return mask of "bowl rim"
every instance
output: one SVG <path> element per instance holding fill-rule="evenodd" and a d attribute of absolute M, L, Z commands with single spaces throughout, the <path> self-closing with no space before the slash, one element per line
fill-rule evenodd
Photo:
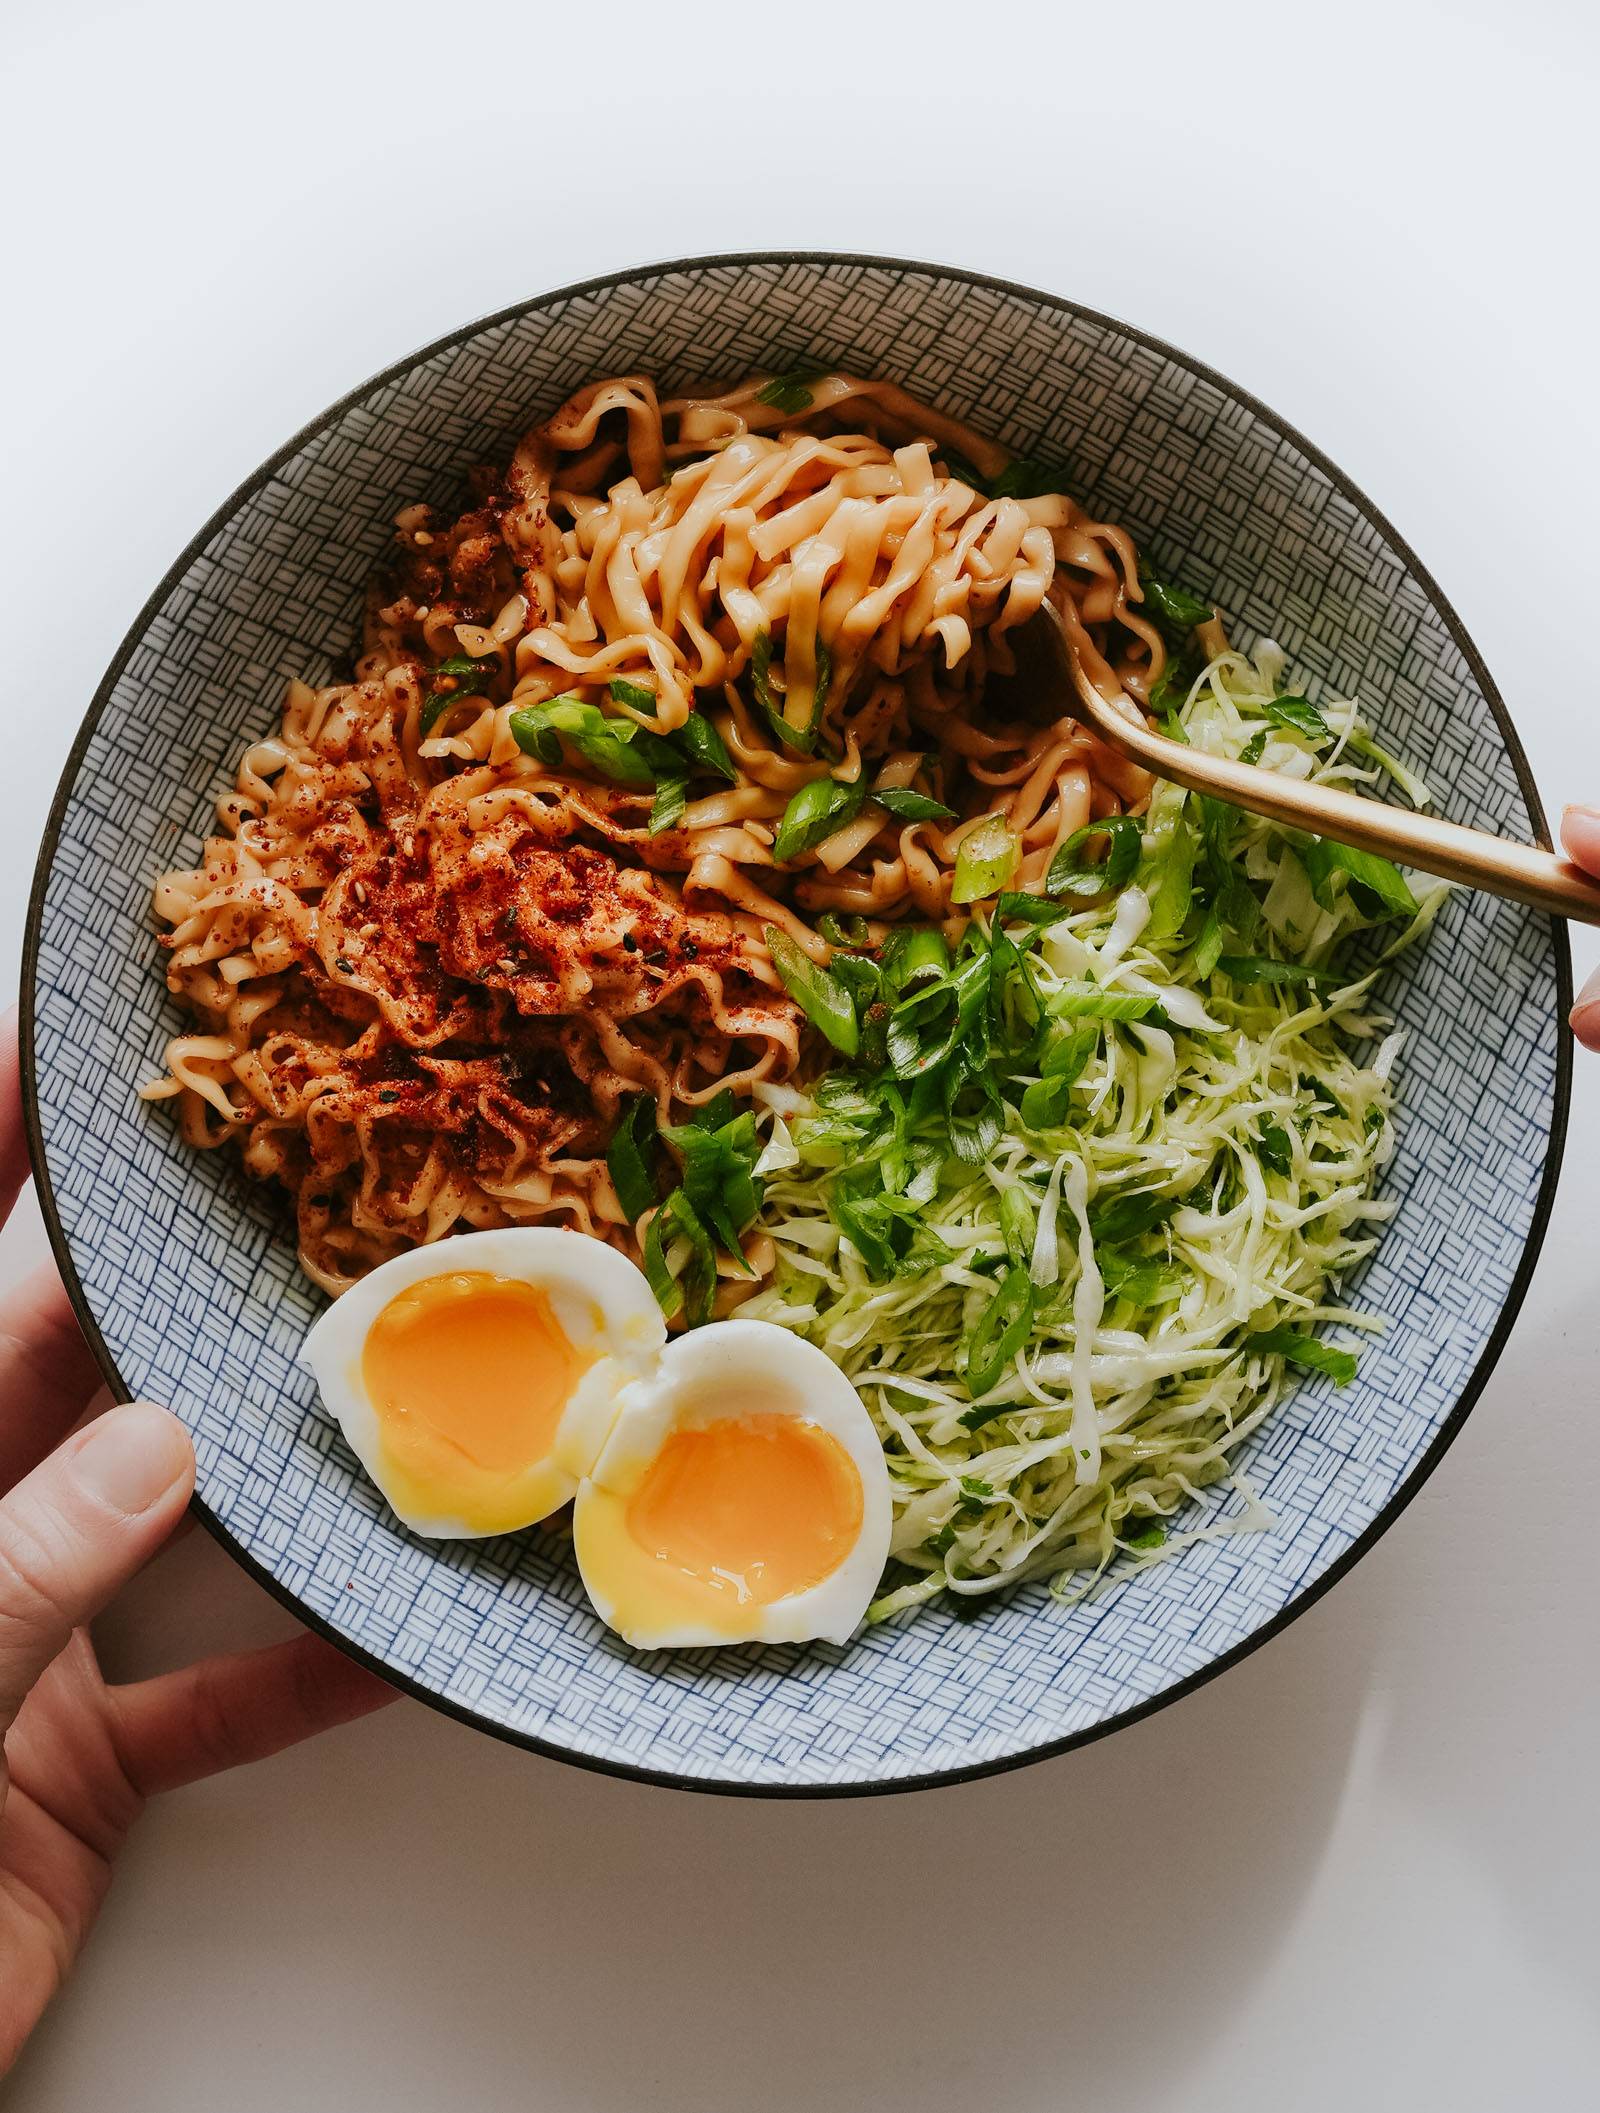
<path fill-rule="evenodd" d="M 1108 329 L 1207 382 L 1264 420 L 1308 460 L 1376 527 L 1424 590 L 1484 696 L 1505 744 L 1538 843 L 1549 849 L 1550 832 L 1525 749 L 1484 660 L 1436 578 L 1380 508 L 1326 454 L 1254 393 L 1168 340 L 1063 295 L 954 264 L 869 253 L 800 249 L 711 252 L 632 265 L 531 295 L 435 338 L 355 385 L 301 427 L 217 506 L 173 561 L 131 622 L 90 702 L 51 801 L 31 886 L 22 950 L 19 1004 L 19 1054 L 25 1129 L 37 1196 L 53 1256 L 76 1318 L 115 1402 L 132 1398 L 87 1301 L 55 1200 L 39 1112 L 35 994 L 45 901 L 65 816 L 87 751 L 116 686 L 153 618 L 218 531 L 305 446 L 373 394 L 446 350 L 542 309 L 621 286 L 724 267 L 849 266 L 950 280 Z M 1521 1309 L 1547 1233 L 1565 1149 L 1571 1097 L 1572 1039 L 1559 1031 L 1546 1159 L 1524 1247 L 1485 1346 L 1430 1445 L 1364 1531 L 1328 1569 L 1246 1637 L 1175 1684 L 1092 1725 L 1000 1756 L 911 1774 L 833 1783 L 758 1782 L 651 1767 L 591 1754 L 507 1725 L 442 1695 L 332 1627 L 250 1553 L 197 1493 L 188 1508 L 216 1542 L 301 1623 L 411 1698 L 507 1743 L 553 1760 L 618 1779 L 703 1794 L 784 1800 L 816 1800 L 897 1794 L 990 1778 L 1077 1750 L 1167 1708 L 1223 1674 L 1285 1631 L 1363 1559 L 1414 1500 L 1458 1435 L 1497 1363 Z M 1557 1007 L 1563 1023 L 1574 1002 L 1570 946 L 1565 922 L 1551 916 Z"/>

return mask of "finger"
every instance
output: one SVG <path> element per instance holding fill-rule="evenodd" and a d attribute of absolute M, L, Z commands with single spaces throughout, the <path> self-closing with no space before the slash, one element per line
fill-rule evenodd
<path fill-rule="evenodd" d="M 0 1016 L 0 1224 L 9 1216 L 19 1192 L 30 1171 L 21 1102 L 17 1015 L 14 1005 Z"/>
<path fill-rule="evenodd" d="M 46 1263 L 0 1299 L 0 1492 L 10 1487 L 34 1467 L 68 1434 L 99 1386 L 102 1380 L 53 1265 Z"/>
<path fill-rule="evenodd" d="M 1562 817 L 1561 833 L 1563 847 L 1569 857 L 1588 872 L 1600 876 L 1600 808 L 1574 805 L 1566 808 Z"/>
<path fill-rule="evenodd" d="M 1596 970 L 1585 983 L 1570 1014 L 1570 1023 L 1575 1036 L 1586 1048 L 1600 1051 L 1600 970 Z"/>
<path fill-rule="evenodd" d="M 89 1620 L 154 1552 L 176 1523 L 193 1488 L 194 1462 L 188 1435 L 175 1416 L 148 1403 L 115 1408 L 72 1437 L 0 1500 L 0 1737 L 9 1729 L 30 1689 L 66 1644 L 74 1628 Z"/>
<path fill-rule="evenodd" d="M 1564 812 L 1561 830 L 1563 847 L 1572 860 L 1589 872 L 1600 875 L 1600 809 L 1584 806 L 1570 806 Z M 1584 985 L 1570 1015 L 1570 1024 L 1577 1040 L 1589 1049 L 1600 1050 L 1600 971 L 1596 971 Z"/>
<path fill-rule="evenodd" d="M 145 1797 L 263 1758 L 323 1731 L 366 1714 L 397 1698 L 395 1690 L 322 1638 L 306 1634 L 264 1649 L 212 1658 L 185 1669 L 113 1690 L 118 1751 L 131 1784 Z"/>

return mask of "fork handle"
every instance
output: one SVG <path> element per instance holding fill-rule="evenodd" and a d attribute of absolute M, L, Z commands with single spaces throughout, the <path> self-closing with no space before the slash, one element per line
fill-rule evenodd
<path fill-rule="evenodd" d="M 1600 925 L 1600 882 L 1557 853 L 1430 816 L 1196 750 L 1128 718 L 1103 698 L 1085 693 L 1078 710 L 1108 743 L 1165 779 L 1273 820 L 1570 919 Z"/>

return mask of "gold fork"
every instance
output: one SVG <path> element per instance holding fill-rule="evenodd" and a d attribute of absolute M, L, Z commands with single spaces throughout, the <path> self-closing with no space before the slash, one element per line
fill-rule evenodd
<path fill-rule="evenodd" d="M 1014 633 L 1058 694 L 1047 701 L 1091 728 L 1106 743 L 1156 776 L 1283 824 L 1572 919 L 1600 924 L 1600 883 L 1555 852 L 1509 840 L 1434 817 L 1198 750 L 1155 731 L 1125 692 L 1115 704 L 1096 686 L 1086 662 L 1100 660 L 1085 637 L 1083 654 L 1074 652 L 1060 614 L 1047 602 Z"/>

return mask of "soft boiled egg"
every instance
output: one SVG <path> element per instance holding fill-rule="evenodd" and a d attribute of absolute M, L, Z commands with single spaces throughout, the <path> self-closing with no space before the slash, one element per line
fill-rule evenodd
<path fill-rule="evenodd" d="M 891 1525 L 891 1491 L 881 1446 L 859 1394 L 823 1351 L 773 1324 L 733 1318 L 672 1341 L 649 1376 L 634 1380 L 620 1392 L 616 1423 L 577 1494 L 572 1531 L 583 1584 L 602 1619 L 637 1648 L 684 1647 L 750 1641 L 848 1640 L 862 1619 L 887 1559 Z"/>
<path fill-rule="evenodd" d="M 459 1235 L 390 1259 L 344 1293 L 308 1334 L 301 1354 L 355 1453 L 400 1520 L 429 1538 L 477 1538 L 512 1531 L 544 1519 L 572 1498 L 610 1433 L 625 1386 L 656 1367 L 667 1334 L 646 1278 L 626 1257 L 583 1233 L 526 1226 Z"/>

